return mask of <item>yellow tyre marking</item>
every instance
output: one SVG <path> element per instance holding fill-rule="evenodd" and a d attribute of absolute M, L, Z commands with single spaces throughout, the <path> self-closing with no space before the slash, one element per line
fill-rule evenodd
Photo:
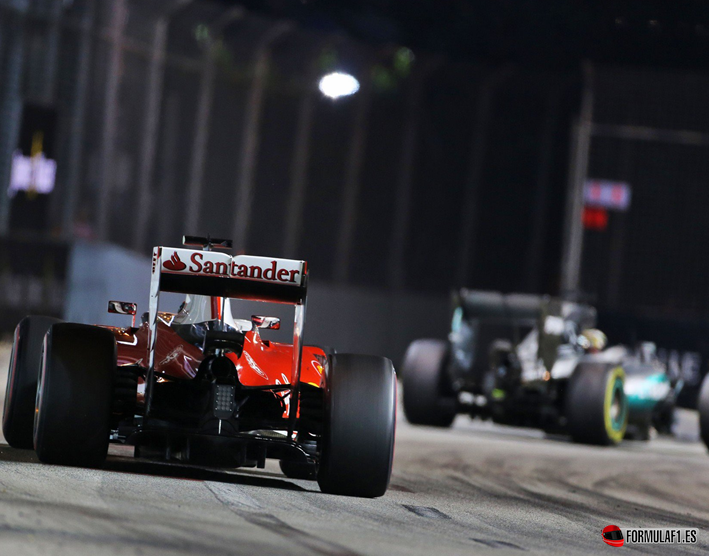
<path fill-rule="evenodd" d="M 616 380 L 620 379 L 624 384 L 625 376 L 624 370 L 620 367 L 616 367 L 610 373 L 607 380 L 604 404 L 604 421 L 607 434 L 612 443 L 617 444 L 622 440 L 626 432 L 628 416 L 627 405 L 624 408 L 623 422 L 621 427 L 617 430 L 613 428 L 613 424 L 610 413 L 615 387 Z"/>

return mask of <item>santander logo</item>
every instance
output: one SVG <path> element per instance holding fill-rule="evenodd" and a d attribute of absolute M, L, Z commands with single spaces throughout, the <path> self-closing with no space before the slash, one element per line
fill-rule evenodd
<path fill-rule="evenodd" d="M 180 259 L 177 252 L 174 252 L 171 258 L 163 263 L 163 265 L 166 269 L 174 271 L 180 271 L 186 269 L 187 265 Z"/>
<path fill-rule="evenodd" d="M 198 251 L 178 250 L 169 251 L 165 249 L 163 253 L 165 258 L 161 264 L 164 272 L 231 278 L 238 278 L 266 282 L 272 282 L 290 285 L 301 285 L 307 268 L 304 262 L 291 260 L 241 255 L 230 257 L 224 254 Z"/>

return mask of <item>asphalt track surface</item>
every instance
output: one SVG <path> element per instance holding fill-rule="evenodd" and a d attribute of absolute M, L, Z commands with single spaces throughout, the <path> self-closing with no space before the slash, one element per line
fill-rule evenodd
<path fill-rule="evenodd" d="M 581 446 L 533 431 L 501 427 L 459 418 L 451 431 L 412 427 L 402 420 L 399 424 L 393 478 L 389 493 L 377 500 L 356 499 L 320 494 L 315 483 L 285 479 L 270 462 L 265 470 L 219 471 L 136 460 L 126 446 L 113 449 L 104 470 L 87 470 L 38 464 L 33 453 L 0 446 L 0 555 L 170 555 L 203 554 L 212 556 L 290 554 L 344 555 L 479 554 L 612 554 L 617 550 L 639 554 L 701 554 L 709 548 L 709 457 L 700 443 L 687 441 L 696 435 L 696 415 L 687 414 L 684 440 L 659 438 L 649 443 L 627 443 L 617 449 Z M 608 524 L 644 527 L 699 527 L 698 545 L 649 546 L 614 548 L 601 543 L 601 529 Z"/>

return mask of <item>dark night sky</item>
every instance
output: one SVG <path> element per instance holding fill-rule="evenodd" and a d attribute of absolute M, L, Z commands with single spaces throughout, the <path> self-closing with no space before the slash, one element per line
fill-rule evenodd
<path fill-rule="evenodd" d="M 373 43 L 394 43 L 470 61 L 509 62 L 552 69 L 569 69 L 585 59 L 604 64 L 638 65 L 705 69 L 709 55 L 709 3 L 697 0 L 447 0 L 241 0 L 241 4 L 274 17 L 298 20 L 304 26 L 329 32 L 342 31 L 361 40 Z"/>

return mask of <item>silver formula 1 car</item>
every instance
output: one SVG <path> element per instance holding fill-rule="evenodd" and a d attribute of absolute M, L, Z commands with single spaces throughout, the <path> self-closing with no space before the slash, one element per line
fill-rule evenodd
<path fill-rule="evenodd" d="M 498 423 L 539 428 L 551 433 L 570 434 L 575 441 L 597 444 L 617 444 L 626 436 L 647 440 L 651 427 L 671 424 L 675 395 L 663 364 L 658 361 L 651 343 L 642 344 L 640 350 L 633 352 L 622 346 L 607 347 L 605 335 L 595 328 L 596 312 L 592 306 L 539 296 L 462 290 L 454 296 L 454 313 L 448 340 L 417 340 L 408 348 L 403 367 L 403 393 L 405 414 L 411 423 L 434 426 L 449 426 L 458 412 L 488 418 Z"/>

